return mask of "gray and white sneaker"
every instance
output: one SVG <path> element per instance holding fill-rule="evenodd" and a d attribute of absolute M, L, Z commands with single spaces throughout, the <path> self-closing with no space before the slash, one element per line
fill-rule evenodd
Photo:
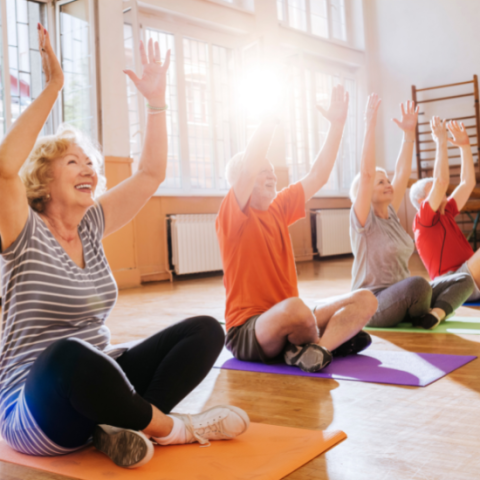
<path fill-rule="evenodd" d="M 312 373 L 317 372 L 328 366 L 332 360 L 332 355 L 330 351 L 324 347 L 314 344 L 296 345 L 289 343 L 284 351 L 284 356 L 285 362 L 289 365 L 297 366 L 304 371 Z"/>
<path fill-rule="evenodd" d="M 221 405 L 209 409 L 204 412 L 195 415 L 173 414 L 169 414 L 182 420 L 186 426 L 188 438 L 186 443 L 198 442 L 201 444 L 208 444 L 210 440 L 225 440 L 232 439 L 245 432 L 249 428 L 250 421 L 247 413 L 238 407 L 227 405 Z"/>
<path fill-rule="evenodd" d="M 128 468 L 135 468 L 143 465 L 150 461 L 154 453 L 154 448 L 153 444 L 146 435 L 139 431 L 130 430 L 106 425 L 97 425 L 93 435 L 93 445 L 100 451 L 105 454 L 118 466 Z"/>

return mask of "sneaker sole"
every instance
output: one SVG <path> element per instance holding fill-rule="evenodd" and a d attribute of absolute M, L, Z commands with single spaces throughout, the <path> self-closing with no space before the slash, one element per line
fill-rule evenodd
<path fill-rule="evenodd" d="M 108 433 L 99 426 L 97 426 L 94 432 L 93 439 L 93 443 L 96 449 L 108 456 L 116 465 L 126 468 L 136 468 L 141 466 L 150 461 L 154 453 L 154 449 L 153 445 L 143 433 L 131 430 L 124 430 L 114 433 Z"/>
<path fill-rule="evenodd" d="M 307 348 L 315 348 L 311 345 L 309 346 L 304 346 L 298 354 L 293 357 L 286 363 L 289 365 L 298 367 L 302 370 L 309 373 L 315 373 L 327 367 L 331 363 L 332 357 L 325 365 L 323 362 L 315 364 L 310 366 L 306 366 L 301 360 L 301 358 Z M 323 351 L 324 355 L 327 353 Z"/>

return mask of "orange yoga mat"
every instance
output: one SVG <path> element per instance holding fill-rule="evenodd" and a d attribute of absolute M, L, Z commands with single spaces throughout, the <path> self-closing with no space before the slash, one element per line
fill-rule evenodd
<path fill-rule="evenodd" d="M 4 442 L 0 440 L 0 460 L 83 480 L 125 480 L 129 479 L 156 480 L 252 480 L 279 480 L 346 438 L 342 431 L 324 432 L 252 423 L 246 433 L 233 440 L 211 442 L 210 447 L 202 447 L 198 444 L 175 446 L 156 446 L 154 458 L 147 464 L 137 469 L 124 469 L 116 466 L 105 456 L 91 447 L 69 455 L 54 457 L 37 457 L 24 455 L 14 451 Z"/>

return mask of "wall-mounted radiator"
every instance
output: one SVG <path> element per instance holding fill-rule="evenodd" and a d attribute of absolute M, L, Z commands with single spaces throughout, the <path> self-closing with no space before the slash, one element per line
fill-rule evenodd
<path fill-rule="evenodd" d="M 320 256 L 325 256 L 338 255 L 352 253 L 349 232 L 349 221 L 350 209 L 323 209 L 314 211 L 315 216 L 316 236 L 316 245 Z"/>
<path fill-rule="evenodd" d="M 219 271 L 223 269 L 215 227 L 216 214 L 175 214 L 167 217 L 167 229 L 169 252 L 169 262 L 173 268 L 175 274 L 180 275 L 204 272 Z"/>

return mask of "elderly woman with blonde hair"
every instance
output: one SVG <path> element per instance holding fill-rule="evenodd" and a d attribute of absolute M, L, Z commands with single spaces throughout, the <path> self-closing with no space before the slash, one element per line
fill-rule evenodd
<path fill-rule="evenodd" d="M 203 316 L 187 319 L 133 345 L 112 347 L 105 321 L 117 299 L 117 288 L 100 241 L 131 221 L 164 180 L 167 160 L 166 106 L 165 96 L 169 51 L 162 65 L 158 43 L 148 42 L 148 54 L 141 43 L 142 77 L 138 78 L 133 71 L 125 71 L 147 101 L 148 113 L 144 147 L 137 173 L 103 194 L 106 180 L 101 173 L 102 157 L 90 141 L 80 132 L 68 126 L 62 126 L 56 134 L 36 140 L 63 86 L 63 73 L 50 44 L 48 32 L 39 23 L 38 30 L 46 87 L 17 120 L 0 145 L 0 220 L 3 311 L 0 355 L 0 434 L 11 447 L 23 453 L 42 456 L 66 454 L 84 446 L 93 438 L 94 445 L 121 467 L 135 467 L 146 463 L 153 455 L 153 440 L 160 445 L 177 444 L 234 438 L 248 427 L 249 418 L 239 407 L 219 406 L 197 415 L 170 414 L 171 409 L 198 385 L 210 370 L 223 346 L 224 334 L 216 319 Z"/>
<path fill-rule="evenodd" d="M 402 119 L 395 121 L 403 132 L 404 136 L 399 156 L 397 160 L 394 178 L 390 181 L 385 170 L 376 166 L 375 155 L 375 131 L 378 109 L 381 101 L 376 94 L 372 94 L 368 100 L 365 116 L 366 128 L 360 170 L 351 187 L 351 197 L 353 204 L 350 217 L 350 232 L 353 252 L 355 257 L 352 272 L 352 289 L 366 288 L 374 293 L 378 301 L 378 310 L 366 325 L 374 327 L 394 327 L 401 322 L 410 322 L 415 326 L 427 329 L 435 328 L 443 319 L 461 305 L 471 294 L 473 287 L 472 279 L 467 274 L 457 274 L 437 279 L 431 283 L 419 276 L 410 277 L 408 262 L 414 250 L 414 242 L 401 225 L 397 213 L 405 194 L 410 175 L 418 111 L 412 101 L 401 105 Z"/>

